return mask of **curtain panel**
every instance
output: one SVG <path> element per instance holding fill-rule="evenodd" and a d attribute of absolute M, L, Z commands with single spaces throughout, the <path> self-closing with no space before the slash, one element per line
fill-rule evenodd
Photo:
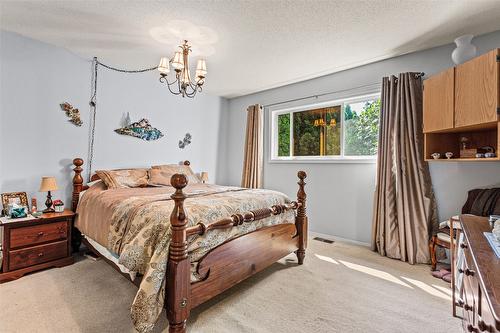
<path fill-rule="evenodd" d="M 262 188 L 263 153 L 263 113 L 262 106 L 258 104 L 247 107 L 247 121 L 243 168 L 241 186 L 247 188 Z"/>
<path fill-rule="evenodd" d="M 376 188 L 374 202 L 372 232 L 372 249 L 385 256 L 406 261 L 412 264 L 429 262 L 429 240 L 438 227 L 436 204 L 427 163 L 424 161 L 422 124 L 423 118 L 423 85 L 420 73 L 401 73 L 397 78 L 393 76 L 383 78 L 381 100 L 381 107 Z"/>

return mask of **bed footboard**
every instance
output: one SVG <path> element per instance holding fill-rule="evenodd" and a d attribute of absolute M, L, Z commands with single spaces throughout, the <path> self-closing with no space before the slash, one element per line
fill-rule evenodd
<path fill-rule="evenodd" d="M 297 200 L 289 204 L 275 205 L 269 208 L 264 208 L 232 216 L 207 225 L 200 223 L 195 226 L 187 227 L 187 219 L 183 204 L 186 197 L 182 190 L 187 184 L 187 178 L 180 173 L 171 177 L 171 184 L 177 191 L 172 195 L 175 205 L 170 218 L 172 235 L 169 251 L 166 279 L 166 310 L 169 323 L 169 333 L 186 333 L 186 323 L 191 309 L 200 304 L 212 298 L 243 280 L 264 269 L 288 254 L 295 252 L 298 259 L 298 264 L 303 264 L 307 242 L 308 219 L 306 213 L 306 194 L 304 188 L 306 175 L 305 171 L 298 171 L 299 189 L 297 195 Z M 222 244 L 208 253 L 199 262 L 198 273 L 204 277 L 202 281 L 191 284 L 190 279 L 190 264 L 187 251 L 187 237 L 197 234 L 201 235 L 213 229 L 225 229 L 271 216 L 280 214 L 290 209 L 297 210 L 294 224 L 290 223 L 266 227 L 228 241 Z"/>

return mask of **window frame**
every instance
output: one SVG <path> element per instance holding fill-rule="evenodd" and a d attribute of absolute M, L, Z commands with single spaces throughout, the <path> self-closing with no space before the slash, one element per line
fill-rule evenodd
<path fill-rule="evenodd" d="M 355 103 L 373 99 L 381 99 L 381 92 L 379 92 L 320 102 L 307 104 L 279 109 L 269 110 L 270 138 L 269 163 L 359 163 L 376 163 L 377 159 L 377 155 L 359 155 L 357 156 L 345 155 L 345 142 L 344 138 L 345 120 L 344 108 L 346 103 Z M 340 106 L 341 117 L 340 140 L 341 140 L 340 155 L 328 156 L 278 156 L 278 145 L 277 132 L 278 116 L 284 114 L 290 114 L 290 154 L 293 154 L 293 113 L 307 111 L 322 108 Z"/>

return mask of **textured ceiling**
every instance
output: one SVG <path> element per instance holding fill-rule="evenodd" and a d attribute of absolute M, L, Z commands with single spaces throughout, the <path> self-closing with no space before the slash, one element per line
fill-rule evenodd
<path fill-rule="evenodd" d="M 214 1 L 196 1 L 0 1 L 0 28 L 66 48 L 87 59 L 97 55 L 102 62 L 131 69 L 156 65 L 160 56 L 170 56 L 183 38 L 192 40 L 194 56 L 206 56 L 208 69 L 205 91 L 227 97 L 242 95 L 327 74 L 398 55 L 452 42 L 455 37 L 465 33 L 480 34 L 500 29 L 500 1 L 463 0 L 447 1 L 409 0 L 333 1 Z"/>

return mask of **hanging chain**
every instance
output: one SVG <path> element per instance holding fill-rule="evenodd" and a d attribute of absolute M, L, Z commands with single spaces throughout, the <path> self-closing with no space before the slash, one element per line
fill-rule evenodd
<path fill-rule="evenodd" d="M 159 67 L 157 66 L 153 67 L 144 69 L 132 70 L 119 69 L 108 65 L 106 65 L 100 62 L 96 59 L 97 63 L 102 66 L 110 70 L 125 73 L 141 73 L 155 70 Z"/>
<path fill-rule="evenodd" d="M 90 181 L 92 173 L 92 166 L 94 151 L 95 126 L 96 114 L 96 108 L 97 82 L 98 66 L 98 62 L 96 57 L 93 58 L 92 89 L 92 93 L 90 102 L 92 122 L 91 120 L 91 130 L 89 148 L 89 153 L 88 176 L 88 181 Z"/>
<path fill-rule="evenodd" d="M 156 70 L 158 66 L 153 67 L 144 69 L 134 70 L 128 70 L 116 68 L 102 63 L 98 61 L 97 57 L 94 57 L 92 63 L 93 72 L 92 73 L 91 90 L 92 92 L 90 101 L 91 123 L 91 129 L 88 156 L 89 154 L 88 173 L 88 181 L 90 181 L 92 173 L 92 166 L 94 154 L 94 149 L 96 118 L 96 112 L 97 104 L 96 100 L 97 94 L 97 83 L 98 67 L 99 65 L 110 70 L 123 73 L 141 73 Z"/>

